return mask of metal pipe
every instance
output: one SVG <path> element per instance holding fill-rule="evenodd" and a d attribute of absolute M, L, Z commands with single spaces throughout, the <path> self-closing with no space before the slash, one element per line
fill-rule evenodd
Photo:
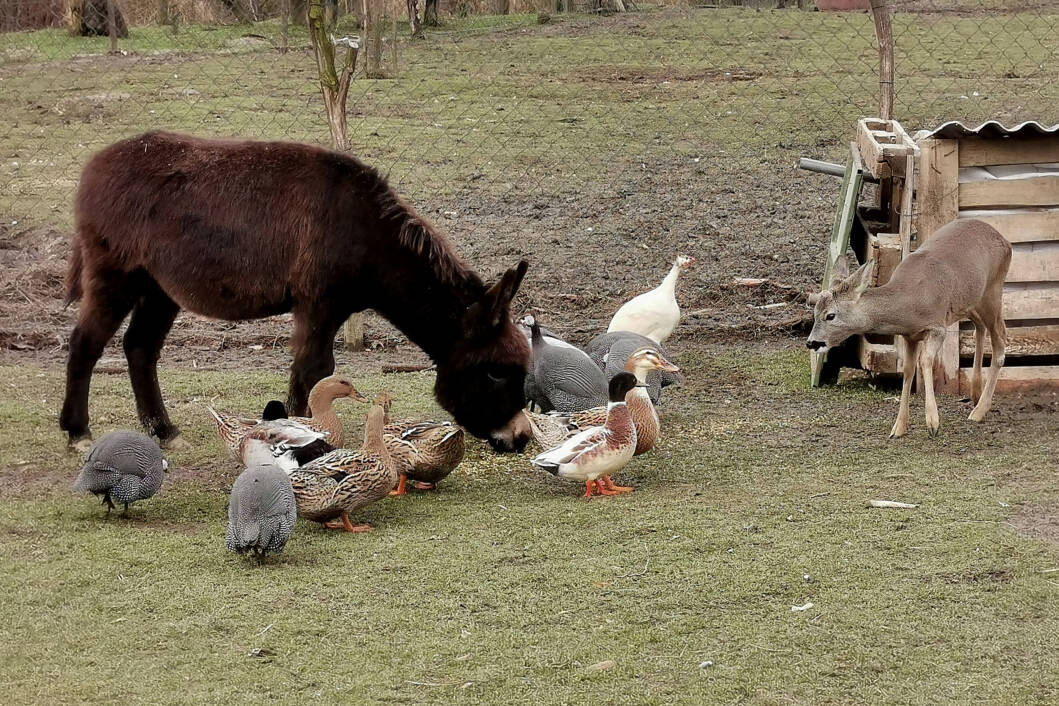
<path fill-rule="evenodd" d="M 840 177 L 844 177 L 845 173 L 845 168 L 843 165 L 802 157 L 797 164 L 798 168 L 809 171 Z"/>

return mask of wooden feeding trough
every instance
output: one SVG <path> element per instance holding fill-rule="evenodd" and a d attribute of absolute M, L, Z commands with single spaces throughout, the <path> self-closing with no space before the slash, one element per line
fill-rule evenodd
<path fill-rule="evenodd" d="M 1012 245 L 1013 253 L 1004 293 L 1004 314 L 1009 336 L 1006 363 L 998 383 L 999 390 L 1059 386 L 1059 125 L 1047 128 L 1031 121 L 1009 128 L 992 121 L 972 129 L 954 121 L 910 138 L 895 120 L 862 119 L 843 174 L 843 186 L 821 284 L 828 286 L 837 260 L 851 247 L 860 263 L 873 259 L 873 285 L 884 284 L 902 258 L 930 238 L 939 227 L 958 218 L 977 218 L 992 224 Z M 856 336 L 824 355 L 811 354 L 812 385 L 834 382 L 841 367 L 862 368 L 876 375 L 900 376 L 900 360 L 891 336 Z M 951 327 L 935 370 L 939 390 L 965 395 L 970 393 L 970 372 L 974 343 L 971 323 Z M 861 198 L 865 181 L 878 184 L 867 204 Z M 802 162 L 805 168 L 824 170 Z"/>

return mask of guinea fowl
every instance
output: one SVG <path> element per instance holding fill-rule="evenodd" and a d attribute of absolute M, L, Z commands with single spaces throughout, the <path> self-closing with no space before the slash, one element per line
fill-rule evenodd
<path fill-rule="evenodd" d="M 531 328 L 531 348 L 532 352 L 530 369 L 537 394 L 532 400 L 543 411 L 575 412 L 605 404 L 607 399 L 607 383 L 603 373 L 583 351 L 572 346 L 553 345 L 546 341 L 534 316 L 528 315 L 522 319 Z"/>
<path fill-rule="evenodd" d="M 94 443 L 74 484 L 74 490 L 92 493 L 103 498 L 102 503 L 106 505 L 108 515 L 115 506 L 115 502 L 123 505 L 126 513 L 130 503 L 152 497 L 161 487 L 168 464 L 159 447 L 151 438 L 140 432 L 129 430 L 116 430 L 103 435 Z"/>
<path fill-rule="evenodd" d="M 623 372 L 612 378 L 609 384 L 609 400 L 605 422 L 602 426 L 590 427 L 571 437 L 560 445 L 537 456 L 531 463 L 559 477 L 585 482 L 586 491 L 583 497 L 589 500 L 593 495 L 593 490 L 602 495 L 613 495 L 624 492 L 632 492 L 632 488 L 615 485 L 610 476 L 626 466 L 635 453 L 637 440 L 636 428 L 625 400 L 628 392 L 636 387 L 636 379 L 633 374 Z"/>
<path fill-rule="evenodd" d="M 652 290 L 636 296 L 621 306 L 612 319 L 607 332 L 622 331 L 629 331 L 646 336 L 656 343 L 664 342 L 673 332 L 680 320 L 680 311 L 675 294 L 677 282 L 681 271 L 695 262 L 694 258 L 687 256 L 678 256 L 669 272 L 659 286 Z"/>
<path fill-rule="evenodd" d="M 668 361 L 657 351 L 655 345 L 635 351 L 627 357 L 624 370 L 636 376 L 636 387 L 628 392 L 625 399 L 634 423 L 637 435 L 636 456 L 652 449 L 659 438 L 660 420 L 646 389 L 646 379 L 649 372 L 662 370 L 674 373 L 680 369 Z M 523 411 L 530 423 L 534 438 L 543 448 L 551 448 L 561 443 L 566 439 L 589 427 L 600 426 L 605 423 L 608 411 L 606 405 L 572 414 L 553 413 L 549 414 L 537 414 Z"/>
<path fill-rule="evenodd" d="M 637 333 L 626 331 L 616 331 L 599 335 L 586 345 L 585 352 L 604 372 L 605 377 L 610 378 L 622 371 L 629 356 L 636 351 L 645 348 L 654 348 L 665 358 L 671 358 L 664 347 L 647 337 Z M 659 404 L 662 388 L 683 382 L 684 378 L 682 372 L 659 369 L 649 371 L 646 381 L 648 394 L 653 404 Z"/>
<path fill-rule="evenodd" d="M 341 421 L 333 407 L 334 400 L 343 397 L 348 397 L 360 402 L 367 402 L 347 379 L 339 375 L 332 375 L 321 380 L 312 388 L 308 401 L 311 417 L 295 417 L 291 419 L 328 434 L 327 441 L 334 447 L 342 446 L 343 438 L 343 429 Z M 251 419 L 218 412 L 211 407 L 207 407 L 217 426 L 219 435 L 233 458 L 239 458 L 241 441 L 246 432 L 263 420 Z M 285 417 L 286 409 L 282 404 L 272 400 L 266 407 L 264 417 L 276 418 L 281 412 Z"/>
<path fill-rule="evenodd" d="M 240 554 L 250 554 L 260 558 L 269 553 L 278 553 L 282 552 L 293 531 L 297 516 L 296 502 L 291 482 L 286 472 L 275 464 L 262 464 L 246 468 L 236 479 L 229 498 L 228 515 L 229 521 L 226 536 L 226 548 Z"/>

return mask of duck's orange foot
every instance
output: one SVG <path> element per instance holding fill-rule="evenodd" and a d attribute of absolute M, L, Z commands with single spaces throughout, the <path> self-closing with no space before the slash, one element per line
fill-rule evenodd
<path fill-rule="evenodd" d="M 426 482 L 414 481 L 412 486 L 418 490 L 434 490 L 438 487 L 436 483 L 430 483 Z"/>
<path fill-rule="evenodd" d="M 596 486 L 594 481 L 586 481 L 586 492 L 582 497 L 587 500 L 593 498 L 593 490 Z"/>
<path fill-rule="evenodd" d="M 633 487 L 616 485 L 610 477 L 611 476 L 603 476 L 599 479 L 607 489 L 616 493 L 624 493 L 631 492 L 635 489 Z"/>
<path fill-rule="evenodd" d="M 339 529 L 352 533 L 369 532 L 374 530 L 374 527 L 369 524 L 365 523 L 353 525 L 350 520 L 347 513 L 343 512 L 340 519 L 325 523 L 323 527 L 331 529 Z"/>
<path fill-rule="evenodd" d="M 398 484 L 394 490 L 389 493 L 390 496 L 401 496 L 406 494 L 406 476 L 402 473 L 399 478 Z"/>
<path fill-rule="evenodd" d="M 619 494 L 619 493 L 608 488 L 602 480 L 603 479 L 598 479 L 594 481 L 595 485 L 596 491 L 599 495 L 607 496 L 611 496 Z"/>

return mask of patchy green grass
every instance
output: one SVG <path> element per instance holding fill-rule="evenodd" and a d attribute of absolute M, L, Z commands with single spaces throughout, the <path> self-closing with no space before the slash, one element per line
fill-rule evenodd
<path fill-rule="evenodd" d="M 897 404 L 859 378 L 819 392 L 806 390 L 804 352 L 722 349 L 683 354 L 691 383 L 667 395 L 662 448 L 635 461 L 619 478 L 638 487 L 630 496 L 584 502 L 579 488 L 531 470 L 526 457 L 493 455 L 478 443 L 441 491 L 383 501 L 357 516 L 378 526 L 373 534 L 344 536 L 301 522 L 285 555 L 256 567 L 223 550 L 226 492 L 238 470 L 224 456 L 201 408 L 208 399 L 225 409 L 252 410 L 284 387 L 279 360 L 253 372 L 166 370 L 162 385 L 193 449 L 171 455 L 172 471 L 161 494 L 122 517 L 105 518 L 93 500 L 68 491 L 78 463 L 63 454 L 55 422 L 63 375 L 56 367 L 4 366 L 0 401 L 0 589 L 9 596 L 1 605 L 0 675 L 9 702 L 276 703 L 874 703 L 1054 703 L 1059 696 L 1059 553 L 1015 531 L 1012 523 L 1024 503 L 1054 505 L 1054 399 L 998 398 L 996 411 L 979 427 L 965 422 L 966 404 L 943 400 L 943 436 L 930 441 L 918 416 L 910 438 L 894 442 L 885 439 Z M 97 432 L 134 423 L 127 381 L 121 375 L 97 377 L 91 403 Z M 436 413 L 429 398 L 430 375 L 353 377 L 363 391 L 394 388 L 402 416 Z M 914 511 L 866 510 L 872 497 L 921 503 Z M 355 435 L 361 410 L 351 403 L 342 409 Z M 611 669 L 589 669 L 610 659 Z"/>

